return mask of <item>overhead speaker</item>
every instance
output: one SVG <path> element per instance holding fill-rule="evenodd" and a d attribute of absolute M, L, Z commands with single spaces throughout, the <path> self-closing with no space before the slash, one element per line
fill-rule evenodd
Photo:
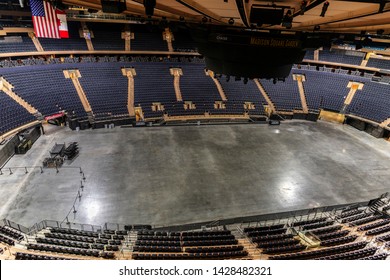
<path fill-rule="evenodd" d="M 284 8 L 277 7 L 261 6 L 257 6 L 253 5 L 251 9 L 250 16 L 250 21 L 252 24 L 255 23 L 259 25 L 266 24 L 270 24 L 279 25 L 282 23 L 284 15 Z"/>
<path fill-rule="evenodd" d="M 116 14 L 121 13 L 126 10 L 126 1 L 124 0 L 101 0 L 102 10 L 105 13 L 114 13 Z"/>
<path fill-rule="evenodd" d="M 154 12 L 154 9 L 156 5 L 156 0 L 144 0 L 144 2 L 145 12 L 147 16 L 153 16 Z"/>

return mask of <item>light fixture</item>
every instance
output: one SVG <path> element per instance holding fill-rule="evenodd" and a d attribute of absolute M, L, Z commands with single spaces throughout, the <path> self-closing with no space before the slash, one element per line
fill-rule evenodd
<path fill-rule="evenodd" d="M 321 15 L 319 16 L 324 17 L 329 6 L 329 2 L 327 0 L 323 5 Z"/>

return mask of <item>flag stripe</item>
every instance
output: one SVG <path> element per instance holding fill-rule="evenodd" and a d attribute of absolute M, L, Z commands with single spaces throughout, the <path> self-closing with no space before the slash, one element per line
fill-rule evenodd
<path fill-rule="evenodd" d="M 50 3 L 42 0 L 30 0 L 30 4 L 32 13 L 32 17 L 34 24 L 34 29 L 37 37 L 56 38 L 60 38 L 59 29 L 59 21 L 57 18 L 55 10 Z"/>

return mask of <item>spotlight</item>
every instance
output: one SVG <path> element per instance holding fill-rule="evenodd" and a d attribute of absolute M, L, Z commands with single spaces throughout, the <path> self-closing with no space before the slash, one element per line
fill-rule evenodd
<path fill-rule="evenodd" d="M 230 18 L 228 21 L 229 24 L 232 25 L 233 25 L 235 21 L 234 20 L 233 18 Z"/>
<path fill-rule="evenodd" d="M 144 0 L 143 2 L 145 9 L 145 14 L 148 16 L 153 16 L 154 12 L 154 9 L 156 5 L 156 0 Z"/>
<path fill-rule="evenodd" d="M 329 1 L 326 1 L 323 5 L 321 15 L 319 16 L 324 17 L 325 15 L 329 5 Z"/>
<path fill-rule="evenodd" d="M 203 24 L 204 23 L 207 23 L 208 22 L 208 18 L 204 16 L 202 19 Z"/>
<path fill-rule="evenodd" d="M 179 20 L 182 21 L 184 21 L 185 20 L 183 16 L 180 16 Z"/>
<path fill-rule="evenodd" d="M 290 29 L 292 26 L 293 17 L 292 12 L 291 10 L 288 10 L 284 16 L 282 22 L 282 26 L 287 27 L 285 28 Z"/>
<path fill-rule="evenodd" d="M 300 14 L 303 15 L 304 15 L 306 9 L 307 3 L 307 2 L 308 1 L 304 0 L 301 2 L 301 9 Z"/>
<path fill-rule="evenodd" d="M 315 25 L 314 27 L 314 31 L 319 31 L 320 30 L 320 26 L 319 25 Z"/>

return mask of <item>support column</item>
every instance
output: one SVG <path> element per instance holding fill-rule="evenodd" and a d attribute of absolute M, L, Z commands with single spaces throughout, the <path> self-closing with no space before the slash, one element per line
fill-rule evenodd
<path fill-rule="evenodd" d="M 76 90 L 80 100 L 86 112 L 91 123 L 94 121 L 93 112 L 91 106 L 83 89 L 78 79 L 81 78 L 81 74 L 80 74 L 79 70 L 75 69 L 76 70 L 63 70 L 64 75 L 66 79 L 71 79 Z"/>
<path fill-rule="evenodd" d="M 383 121 L 380 125 L 381 127 L 386 128 L 390 123 L 390 118 L 386 119 L 388 120 Z M 390 138 L 389 139 L 390 141 Z"/>
<path fill-rule="evenodd" d="M 347 108 L 350 104 L 357 91 L 363 89 L 364 85 L 363 83 L 350 81 L 347 86 L 350 90 L 344 102 L 344 104 L 340 112 L 340 113 L 344 114 L 345 113 Z"/>
<path fill-rule="evenodd" d="M 163 33 L 163 41 L 164 39 L 167 43 L 168 49 L 169 52 L 173 52 L 174 51 L 173 47 L 172 42 L 174 39 L 173 33 L 171 32 L 169 28 L 165 28 L 165 31 Z"/>
<path fill-rule="evenodd" d="M 319 53 L 320 49 L 316 49 L 314 52 L 314 57 L 312 58 L 316 61 L 319 61 Z"/>
<path fill-rule="evenodd" d="M 307 114 L 308 112 L 308 108 L 305 94 L 303 84 L 306 80 L 305 81 L 305 76 L 300 74 L 294 74 L 293 77 L 293 79 L 297 81 L 298 85 L 299 93 L 302 107 L 303 113 Z"/>
<path fill-rule="evenodd" d="M 44 50 L 41 44 L 40 43 L 40 42 L 33 32 L 29 32 L 28 35 L 32 40 L 35 47 L 38 52 L 43 52 Z"/>
<path fill-rule="evenodd" d="M 180 68 L 171 68 L 170 70 L 170 74 L 174 76 L 174 87 L 177 101 L 183 101 L 181 92 L 180 87 L 180 76 L 183 75 L 182 69 Z"/>
<path fill-rule="evenodd" d="M 373 53 L 372 52 L 370 53 L 366 53 L 365 57 L 362 61 L 361 65 L 359 66 L 366 67 L 367 64 L 370 57 Z"/>
<path fill-rule="evenodd" d="M 128 101 L 127 105 L 128 111 L 130 116 L 135 116 L 134 99 L 134 77 L 136 76 L 136 72 L 134 68 L 122 68 L 121 71 L 122 71 L 122 75 L 127 77 L 128 79 Z"/>
<path fill-rule="evenodd" d="M 227 101 L 227 98 L 223 89 L 218 79 L 215 78 L 215 75 L 213 71 L 209 70 L 208 70 L 204 72 L 206 73 L 205 74 L 211 78 L 215 84 L 220 95 L 222 101 Z"/>
<path fill-rule="evenodd" d="M 0 91 L 2 91 L 6 94 L 16 102 L 26 109 L 28 112 L 38 117 L 38 115 L 41 115 L 37 109 L 27 102 L 22 98 L 16 94 L 13 90 L 14 87 L 7 81 L 6 81 L 4 77 L 0 77 Z"/>
<path fill-rule="evenodd" d="M 126 51 L 130 51 L 131 49 L 131 40 L 135 39 L 134 38 L 134 33 L 133 33 L 129 31 L 126 31 L 121 33 L 121 38 L 125 40 L 125 49 Z"/>
<path fill-rule="evenodd" d="M 94 51 L 94 48 L 92 43 L 91 38 L 95 38 L 94 37 L 93 33 L 89 30 L 85 22 L 81 22 L 82 29 L 79 31 L 80 35 L 81 38 L 85 38 L 87 46 L 89 51 Z"/>
<path fill-rule="evenodd" d="M 270 114 L 271 114 L 276 111 L 275 107 L 264 88 L 258 79 L 254 79 L 254 81 L 259 90 L 266 101 L 270 110 L 271 110 Z"/>

